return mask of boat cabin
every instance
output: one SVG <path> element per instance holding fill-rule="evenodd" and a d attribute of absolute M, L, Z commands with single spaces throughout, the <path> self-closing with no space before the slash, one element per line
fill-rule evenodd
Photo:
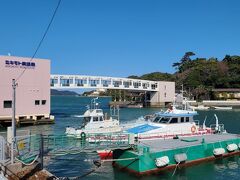
<path fill-rule="evenodd" d="M 87 110 L 82 117 L 83 117 L 83 125 L 85 125 L 89 123 L 97 122 L 101 122 L 104 121 L 104 117 L 103 110 L 101 109 L 89 109 L 91 110 Z"/>
<path fill-rule="evenodd" d="M 195 115 L 193 114 L 162 114 L 158 113 L 160 114 L 156 114 L 156 116 L 153 120 L 152 122 L 155 123 L 172 124 L 177 123 L 183 123 L 194 122 L 193 116 Z"/>

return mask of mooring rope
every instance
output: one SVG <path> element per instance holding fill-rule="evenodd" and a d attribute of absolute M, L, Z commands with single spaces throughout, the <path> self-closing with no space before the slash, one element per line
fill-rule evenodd
<path fill-rule="evenodd" d="M 172 178 L 174 176 L 178 167 L 181 162 L 177 162 L 179 163 L 177 164 L 172 175 Z"/>
<path fill-rule="evenodd" d="M 178 162 L 178 164 L 176 166 L 172 175 L 172 178 L 174 176 L 178 167 L 181 162 L 182 161 Z M 189 149 L 190 149 L 191 146 L 189 146 L 185 153 L 187 154 Z"/>
<path fill-rule="evenodd" d="M 101 162 L 109 162 L 120 161 L 133 160 L 140 159 L 138 158 L 122 158 L 120 159 L 108 159 L 98 160 Z M 91 162 L 95 160 L 91 159 L 86 159 L 83 161 L 87 162 Z"/>

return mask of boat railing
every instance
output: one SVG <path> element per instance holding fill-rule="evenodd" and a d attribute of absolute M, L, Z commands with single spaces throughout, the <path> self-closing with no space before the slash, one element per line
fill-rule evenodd
<path fill-rule="evenodd" d="M 203 135 L 209 133 L 205 131 L 197 131 L 194 133 L 188 132 L 190 133 L 186 133 L 186 131 L 181 129 L 181 130 L 176 131 L 178 132 L 174 132 L 167 130 L 169 131 L 164 131 L 157 133 L 142 134 L 138 134 L 138 138 L 139 140 L 143 139 L 141 140 L 152 138 L 159 138 L 166 139 L 173 138 L 179 136 L 188 136 Z M 225 132 L 223 131 L 222 131 L 220 132 Z M 224 125 L 223 128 L 224 130 Z"/>
<path fill-rule="evenodd" d="M 120 111 L 119 106 L 111 106 L 110 109 L 110 116 L 113 117 L 117 118 L 118 121 L 119 119 L 119 115 L 120 117 L 119 113 L 119 109 Z"/>
<path fill-rule="evenodd" d="M 88 152 L 93 152 L 100 149 L 111 148 L 128 147 L 129 145 L 129 134 L 117 133 L 107 133 L 105 134 L 82 134 L 80 137 L 61 135 L 52 135 L 44 136 L 44 144 L 45 152 L 47 152 L 57 154 L 61 154 L 61 152 L 69 153 L 69 152 L 73 153 Z"/>
<path fill-rule="evenodd" d="M 211 124 L 210 127 L 210 129 L 217 133 L 220 133 L 225 132 L 224 124 L 217 124 L 219 125 L 215 124 Z"/>

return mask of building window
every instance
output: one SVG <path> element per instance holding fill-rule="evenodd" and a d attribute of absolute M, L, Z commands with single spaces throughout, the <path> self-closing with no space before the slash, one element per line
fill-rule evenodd
<path fill-rule="evenodd" d="M 40 105 L 40 100 L 35 100 L 35 105 Z"/>
<path fill-rule="evenodd" d="M 45 105 L 46 104 L 46 100 L 42 100 L 42 105 Z"/>
<path fill-rule="evenodd" d="M 186 122 L 189 122 L 189 117 L 186 117 Z"/>
<path fill-rule="evenodd" d="M 4 101 L 3 105 L 5 109 L 6 108 L 12 108 L 12 101 Z"/>
<path fill-rule="evenodd" d="M 164 94 L 165 99 L 167 96 L 166 91 Z"/>

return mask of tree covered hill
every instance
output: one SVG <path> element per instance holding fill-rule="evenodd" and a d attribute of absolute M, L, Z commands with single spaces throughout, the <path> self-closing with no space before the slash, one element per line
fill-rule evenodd
<path fill-rule="evenodd" d="M 157 81 L 175 81 L 174 75 L 173 74 L 165 73 L 157 72 L 153 72 L 152 73 L 141 75 L 143 76 L 130 76 L 127 78 L 138 79 L 148 80 Z"/>
<path fill-rule="evenodd" d="M 143 75 L 139 77 L 137 76 L 131 76 L 128 78 L 138 78 L 147 80 L 164 81 L 176 81 L 176 88 L 180 89 L 181 85 L 183 84 L 186 90 L 198 99 L 201 95 L 205 95 L 209 96 L 211 89 L 216 88 L 240 88 L 240 56 L 233 56 L 227 55 L 221 60 L 217 60 L 219 59 L 213 57 L 208 59 L 206 58 L 196 58 L 192 59 L 191 57 L 196 55 L 192 52 L 186 52 L 180 61 L 173 64 L 176 70 L 176 72 L 172 74 L 167 73 L 155 72 Z"/>

